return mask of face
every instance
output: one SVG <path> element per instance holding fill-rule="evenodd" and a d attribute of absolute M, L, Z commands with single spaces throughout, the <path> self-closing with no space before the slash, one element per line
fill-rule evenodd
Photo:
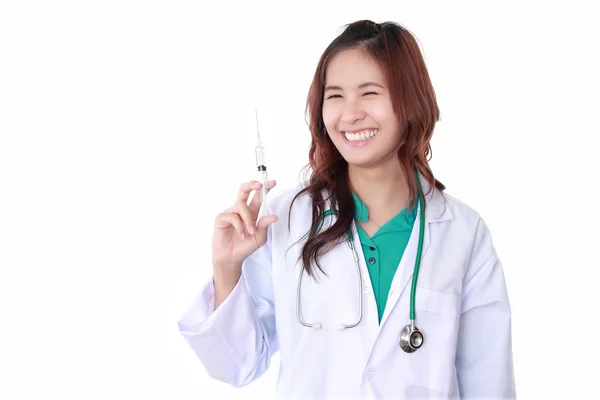
<path fill-rule="evenodd" d="M 389 89 L 385 78 L 376 62 L 361 50 L 351 49 L 338 53 L 327 66 L 323 108 L 323 120 L 329 136 L 340 153 L 349 164 L 354 166 L 371 167 L 397 158 L 397 152 L 401 144 L 401 127 L 393 109 Z"/>

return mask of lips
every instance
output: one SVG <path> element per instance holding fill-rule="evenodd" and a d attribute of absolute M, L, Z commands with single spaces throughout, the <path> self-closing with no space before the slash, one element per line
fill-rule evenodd
<path fill-rule="evenodd" d="M 351 130 L 343 130 L 339 131 L 343 134 L 348 133 L 357 133 L 365 131 L 379 130 L 377 128 L 369 127 L 368 128 L 364 128 Z"/>

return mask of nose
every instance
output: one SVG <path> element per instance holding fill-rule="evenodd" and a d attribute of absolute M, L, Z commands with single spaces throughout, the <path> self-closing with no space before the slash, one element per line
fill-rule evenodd
<path fill-rule="evenodd" d="M 357 103 L 353 101 L 346 101 L 342 109 L 340 119 L 342 123 L 350 125 L 355 123 L 359 120 L 363 119 L 365 117 L 365 113 L 362 111 Z"/>

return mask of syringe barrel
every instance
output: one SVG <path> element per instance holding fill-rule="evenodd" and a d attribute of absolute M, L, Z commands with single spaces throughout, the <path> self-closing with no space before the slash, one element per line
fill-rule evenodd
<path fill-rule="evenodd" d="M 264 204 L 266 201 L 266 197 L 268 192 L 267 183 L 263 183 L 263 185 L 261 189 L 261 204 Z"/>
<path fill-rule="evenodd" d="M 264 166 L 266 166 L 266 158 L 264 150 L 265 149 L 261 146 L 257 146 L 255 150 L 256 159 L 257 167 Z"/>
<path fill-rule="evenodd" d="M 266 168 L 266 166 L 265 169 L 261 171 L 261 182 L 262 186 L 261 189 L 261 204 L 263 207 L 266 203 L 266 198 L 268 191 L 268 178 Z"/>

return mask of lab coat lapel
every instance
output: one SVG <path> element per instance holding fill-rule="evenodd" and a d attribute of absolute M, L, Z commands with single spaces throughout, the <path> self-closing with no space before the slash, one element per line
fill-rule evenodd
<path fill-rule="evenodd" d="M 381 327 L 385 323 L 391 311 L 407 286 L 410 286 L 414 268 L 414 264 L 418 245 L 420 225 L 420 219 L 416 218 L 410 238 L 393 279 L 381 323 Z M 429 224 L 426 222 L 423 241 L 423 250 L 421 259 L 423 259 L 430 245 L 430 233 Z"/>
<path fill-rule="evenodd" d="M 417 210 L 417 215 L 409 241 L 400 262 L 393 279 L 381 323 L 381 327 L 406 289 L 410 290 L 414 269 L 418 245 L 420 229 L 420 220 L 421 204 Z M 423 262 L 431 244 L 431 226 L 435 223 L 452 219 L 452 214 L 450 210 L 444 203 L 443 194 L 436 189 L 425 197 L 426 202 L 425 221 L 423 243 L 423 247 L 421 259 L 420 275 L 423 270 Z M 424 193 L 428 192 L 429 186 L 424 177 L 420 175 Z M 407 323 L 409 317 L 407 309 Z"/>

